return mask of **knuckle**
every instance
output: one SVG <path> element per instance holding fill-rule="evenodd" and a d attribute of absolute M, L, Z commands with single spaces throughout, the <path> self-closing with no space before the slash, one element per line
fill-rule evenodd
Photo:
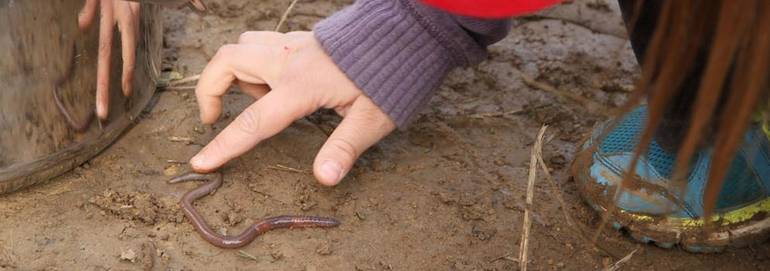
<path fill-rule="evenodd" d="M 259 131 L 260 121 L 260 115 L 259 111 L 255 109 L 248 108 L 242 112 L 234 121 L 236 122 L 236 127 L 243 132 L 249 134 L 255 134 Z"/>
<path fill-rule="evenodd" d="M 228 57 L 235 53 L 236 48 L 237 46 L 233 44 L 227 44 L 220 47 L 215 55 L 215 59 L 216 58 Z"/>
<path fill-rule="evenodd" d="M 248 32 L 244 32 L 239 36 L 238 43 L 244 43 L 248 42 L 253 39 L 253 38 L 256 34 L 256 31 L 246 31 Z"/>
<path fill-rule="evenodd" d="M 234 44 L 227 44 L 220 47 L 212 58 L 207 67 L 211 66 L 222 65 L 229 63 L 232 58 L 236 55 L 237 46 Z"/>

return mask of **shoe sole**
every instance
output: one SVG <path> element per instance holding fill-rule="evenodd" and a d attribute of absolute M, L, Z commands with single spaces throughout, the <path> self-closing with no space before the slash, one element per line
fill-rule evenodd
<path fill-rule="evenodd" d="M 742 247 L 767 240 L 770 235 L 770 216 L 766 210 L 770 210 L 770 197 L 766 199 L 727 213 L 717 216 L 709 225 L 712 229 L 707 231 L 704 220 L 700 219 L 679 218 L 658 216 L 629 212 L 616 208 L 611 218 L 613 229 L 627 232 L 634 240 L 643 243 L 651 243 L 663 248 L 672 248 L 677 245 L 690 252 L 697 253 L 710 253 L 723 251 L 729 247 Z M 608 206 L 612 206 L 605 191 L 614 191 L 615 187 L 609 187 L 599 183 L 587 172 L 592 160 L 592 152 L 583 150 L 577 155 L 571 167 L 571 172 L 583 200 L 601 215 L 606 215 L 609 210 Z"/>

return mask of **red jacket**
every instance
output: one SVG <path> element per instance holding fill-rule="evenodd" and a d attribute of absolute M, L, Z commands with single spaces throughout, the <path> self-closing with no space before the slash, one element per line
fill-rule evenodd
<path fill-rule="evenodd" d="M 563 0 L 421 0 L 427 4 L 456 14 L 475 17 L 494 18 L 511 17 L 534 12 L 551 6 Z"/>

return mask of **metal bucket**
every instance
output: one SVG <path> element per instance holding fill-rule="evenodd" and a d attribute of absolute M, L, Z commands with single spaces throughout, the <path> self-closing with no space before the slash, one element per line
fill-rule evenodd
<path fill-rule="evenodd" d="M 78 27 L 77 18 L 84 1 L 80 0 L 47 1 L 39 0 L 0 0 L 0 194 L 16 190 L 34 184 L 43 182 L 72 169 L 96 155 L 114 141 L 133 124 L 139 115 L 151 103 L 160 69 L 162 38 L 162 28 L 157 6 L 142 4 L 133 93 L 131 97 L 125 98 L 121 91 L 121 58 L 119 33 L 114 33 L 110 90 L 109 118 L 99 126 L 93 115 L 95 104 L 95 94 L 98 41 L 98 22 L 82 32 Z M 87 125 L 80 127 L 72 124 L 72 119 Z M 69 123 L 64 114 L 71 115 Z"/>

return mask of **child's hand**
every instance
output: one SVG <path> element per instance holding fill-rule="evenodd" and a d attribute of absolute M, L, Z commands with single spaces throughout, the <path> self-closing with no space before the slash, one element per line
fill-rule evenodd
<path fill-rule="evenodd" d="M 293 122 L 323 107 L 335 109 L 344 119 L 322 147 L 315 159 L 313 167 L 314 174 L 320 183 L 326 185 L 336 185 L 352 167 L 359 155 L 394 129 L 395 125 L 335 64 L 318 43 L 311 32 L 294 32 L 283 34 L 276 32 L 248 32 L 241 35 L 239 43 L 222 46 L 204 70 L 196 88 L 196 95 L 199 105 L 202 122 L 210 124 L 218 119 L 222 110 L 221 97 L 232 84 L 237 84 L 245 92 L 256 98 L 256 102 L 246 109 L 190 161 L 194 170 L 204 172 L 213 171 L 230 160 L 248 151 L 261 141 L 275 135 Z"/>
<path fill-rule="evenodd" d="M 100 13 L 99 34 L 99 45 L 97 71 L 96 94 L 96 114 L 101 119 L 106 119 L 108 115 L 109 96 L 110 66 L 112 43 L 114 27 L 116 22 L 121 33 L 123 66 L 122 75 L 122 91 L 125 96 L 130 96 L 132 91 L 138 30 L 140 6 L 139 2 L 132 2 L 117 0 L 86 0 L 84 6 L 79 15 L 78 22 L 80 29 L 87 29 L 95 19 L 98 5 Z"/>

